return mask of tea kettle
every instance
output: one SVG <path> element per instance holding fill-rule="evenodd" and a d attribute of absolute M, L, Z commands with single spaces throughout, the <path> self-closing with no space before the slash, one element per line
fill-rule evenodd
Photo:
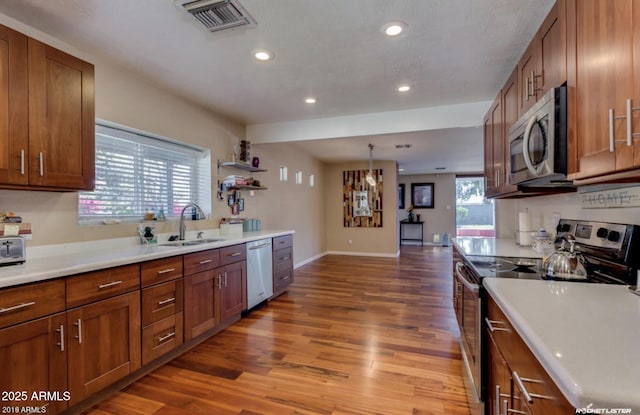
<path fill-rule="evenodd" d="M 584 263 L 584 257 L 575 251 L 575 238 L 570 234 L 563 237 L 560 249 L 550 255 L 544 262 L 543 267 L 548 277 L 557 279 L 574 280 L 587 280 L 587 272 Z M 565 242 L 569 242 L 569 250 L 565 250 Z"/>

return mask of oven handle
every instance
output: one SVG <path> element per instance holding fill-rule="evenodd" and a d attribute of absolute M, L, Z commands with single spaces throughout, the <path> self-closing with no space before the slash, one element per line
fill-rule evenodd
<path fill-rule="evenodd" d="M 479 291 L 479 286 L 476 284 L 470 282 L 463 276 L 461 272 L 461 268 L 464 266 L 462 262 L 456 262 L 455 270 L 456 272 L 457 279 L 469 290 L 474 293 L 478 293 Z"/>
<path fill-rule="evenodd" d="M 528 122 L 523 136 L 523 148 L 522 152 L 525 163 L 530 173 L 536 177 L 538 177 L 540 174 L 544 165 L 541 164 L 539 168 L 536 168 L 533 164 L 528 150 L 530 141 L 531 131 L 534 125 L 537 121 L 537 115 L 533 115 Z"/>

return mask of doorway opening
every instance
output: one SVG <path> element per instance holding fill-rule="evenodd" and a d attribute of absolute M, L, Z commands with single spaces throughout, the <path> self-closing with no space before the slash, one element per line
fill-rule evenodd
<path fill-rule="evenodd" d="M 495 237 L 495 207 L 493 199 L 485 199 L 484 177 L 478 176 L 471 177 L 456 177 L 456 237 Z"/>

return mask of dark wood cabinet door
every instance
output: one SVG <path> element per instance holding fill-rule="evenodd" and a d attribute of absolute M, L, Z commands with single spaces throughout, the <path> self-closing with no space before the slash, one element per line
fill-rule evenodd
<path fill-rule="evenodd" d="M 552 88 L 562 85 L 567 79 L 567 56 L 566 15 L 566 0 L 558 0 L 545 19 L 536 37 L 539 47 L 539 55 L 541 72 L 537 85 L 540 90 L 539 96 L 543 95 Z"/>
<path fill-rule="evenodd" d="M 186 342 L 215 327 L 218 322 L 215 298 L 215 294 L 218 289 L 218 284 L 222 281 L 219 272 L 219 269 L 214 270 L 210 270 L 185 277 L 184 282 L 184 337 Z"/>
<path fill-rule="evenodd" d="M 69 390 L 72 396 L 71 405 L 123 378 L 141 367 L 140 293 L 138 291 L 101 301 L 68 311 L 67 315 L 69 360 Z"/>
<path fill-rule="evenodd" d="M 57 414 L 67 408 L 66 394 L 67 386 L 67 354 L 65 340 L 67 334 L 65 312 L 0 330 L 0 391 L 6 392 L 25 391 L 27 396 L 11 399 L 10 407 L 40 407 L 47 405 L 46 414 Z M 33 394 L 41 391 L 50 392 L 56 395 L 55 399 L 33 399 Z"/>
<path fill-rule="evenodd" d="M 221 282 L 218 287 L 220 312 L 220 321 L 223 322 L 230 318 L 240 315 L 242 311 L 246 309 L 247 300 L 246 297 L 246 261 L 241 261 L 226 266 L 220 269 Z"/>
<path fill-rule="evenodd" d="M 27 167 L 28 151 L 28 105 L 27 40 L 26 36 L 4 26 L 0 25 L 0 183 L 5 184 L 26 185 L 28 181 Z"/>
<path fill-rule="evenodd" d="M 510 160 L 509 135 L 509 130 L 514 123 L 518 120 L 518 73 L 516 68 L 512 73 L 502 89 L 503 123 L 503 130 L 504 138 L 502 141 L 502 165 L 500 168 L 502 180 L 500 190 L 501 193 L 510 193 L 518 191 L 517 186 L 509 184 Z"/>
<path fill-rule="evenodd" d="M 493 130 L 491 113 L 492 115 L 492 106 L 484 119 L 483 125 L 484 143 L 484 165 L 485 187 L 485 196 L 488 197 L 493 196 L 497 194 L 496 183 L 496 176 L 494 171 L 493 156 Z"/>
<path fill-rule="evenodd" d="M 94 66 L 88 63 L 33 39 L 28 39 L 29 97 L 29 181 L 30 185 L 52 188 L 83 190 L 93 190 L 95 177 L 95 125 L 94 102 Z"/>
<path fill-rule="evenodd" d="M 572 26 L 568 30 L 575 30 L 575 77 L 569 86 L 575 86 L 576 95 L 575 118 L 576 137 L 573 141 L 578 162 L 576 178 L 591 177 L 624 169 L 629 157 L 623 153 L 630 151 L 625 142 L 615 143 L 615 149 L 611 152 L 609 110 L 613 110 L 613 139 L 626 141 L 626 120 L 614 118 L 626 115 L 626 100 L 630 98 L 633 89 L 632 44 L 632 0 L 613 1 L 601 0 L 571 0 Z"/>
<path fill-rule="evenodd" d="M 527 112 L 536 102 L 538 96 L 541 74 L 541 70 L 539 66 L 540 59 L 538 58 L 539 54 L 539 45 L 535 38 L 534 38 L 519 61 L 517 66 L 519 83 L 519 115 L 521 116 Z"/>
<path fill-rule="evenodd" d="M 505 360 L 490 335 L 487 335 L 488 341 L 486 342 L 488 346 L 487 355 L 487 384 L 488 389 L 487 397 L 488 415 L 503 415 L 504 401 L 507 400 L 507 405 L 511 406 L 511 382 L 509 368 Z"/>

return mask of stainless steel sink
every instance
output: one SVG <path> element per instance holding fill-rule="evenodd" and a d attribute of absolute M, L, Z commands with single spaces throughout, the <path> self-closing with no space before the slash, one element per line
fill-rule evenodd
<path fill-rule="evenodd" d="M 225 239 L 213 238 L 206 239 L 184 240 L 173 241 L 162 244 L 159 244 L 159 246 L 168 246 L 172 247 L 189 246 L 197 245 L 221 241 Z"/>

